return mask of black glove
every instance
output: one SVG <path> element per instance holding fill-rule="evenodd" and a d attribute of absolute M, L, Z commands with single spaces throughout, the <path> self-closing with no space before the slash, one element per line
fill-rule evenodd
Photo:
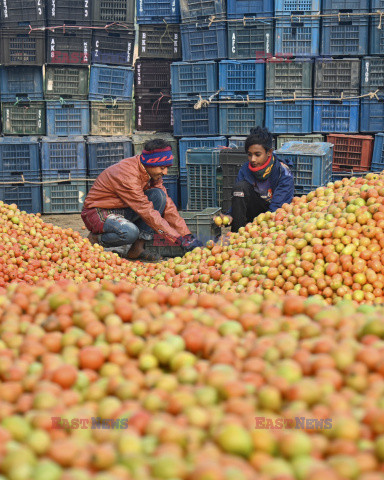
<path fill-rule="evenodd" d="M 190 251 L 198 247 L 202 247 L 204 246 L 202 242 L 201 242 L 195 237 L 191 234 L 188 234 L 183 237 L 179 237 L 179 241 L 178 244 L 180 244 L 185 251 Z"/>

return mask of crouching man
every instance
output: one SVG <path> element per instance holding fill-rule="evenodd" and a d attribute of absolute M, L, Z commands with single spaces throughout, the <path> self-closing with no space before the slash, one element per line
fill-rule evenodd
<path fill-rule="evenodd" d="M 81 216 L 86 226 L 91 233 L 88 237 L 91 243 L 97 243 L 108 249 L 117 253 L 126 258 L 148 261 L 155 261 L 161 258 L 144 250 L 145 241 L 152 241 L 155 232 L 163 237 L 172 244 L 180 245 L 187 251 L 203 245 L 190 232 L 184 220 L 179 214 L 175 205 L 168 195 L 163 183 L 163 176 L 167 174 L 168 167 L 172 165 L 173 157 L 170 145 L 161 139 L 147 141 L 141 154 L 122 160 L 104 170 L 96 179 L 85 200 Z"/>

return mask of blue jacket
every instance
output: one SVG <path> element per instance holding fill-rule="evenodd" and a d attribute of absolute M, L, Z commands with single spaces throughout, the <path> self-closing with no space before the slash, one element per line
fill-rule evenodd
<path fill-rule="evenodd" d="M 270 202 L 269 211 L 274 212 L 285 203 L 291 203 L 294 196 L 294 183 L 293 176 L 290 170 L 280 162 L 274 154 L 275 162 L 271 174 L 267 180 L 261 182 L 256 180 L 253 174 L 248 167 L 249 163 L 248 161 L 242 165 L 237 176 L 236 183 L 243 181 L 246 181 L 251 184 L 256 192 L 260 194 L 261 197 Z M 292 167 L 291 162 L 286 162 L 287 167 Z"/>

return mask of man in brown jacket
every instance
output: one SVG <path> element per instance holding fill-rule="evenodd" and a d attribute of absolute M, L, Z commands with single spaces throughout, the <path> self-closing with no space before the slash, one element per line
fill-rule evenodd
<path fill-rule="evenodd" d="M 202 245 L 196 238 L 192 236 L 184 220 L 180 216 L 173 202 L 168 195 L 161 178 L 167 174 L 168 166 L 172 165 L 173 156 L 170 145 L 161 139 L 155 139 L 146 142 L 142 154 L 122 160 L 104 170 L 96 179 L 85 200 L 81 216 L 86 226 L 91 232 L 89 236 L 91 243 L 97 243 L 130 259 L 157 260 L 144 250 L 144 242 L 152 239 L 155 232 L 166 238 L 171 244 L 181 245 L 186 251 Z"/>

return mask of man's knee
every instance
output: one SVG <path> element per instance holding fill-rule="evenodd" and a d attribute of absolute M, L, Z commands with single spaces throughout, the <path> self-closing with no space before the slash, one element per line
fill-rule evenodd
<path fill-rule="evenodd" d="M 253 187 L 246 181 L 243 181 L 236 183 L 232 190 L 232 197 L 237 197 L 241 198 L 247 196 L 250 192 Z"/>
<path fill-rule="evenodd" d="M 117 234 L 121 241 L 127 244 L 131 244 L 135 242 L 138 238 L 140 232 L 138 227 L 133 223 L 120 215 L 111 214 L 107 218 L 105 222 L 104 229 L 104 233 L 112 233 Z"/>
<path fill-rule="evenodd" d="M 120 232 L 120 236 L 122 240 L 123 240 L 125 244 L 132 244 L 139 238 L 139 234 L 140 232 L 138 227 L 134 224 L 130 222 L 126 223 L 128 224 L 123 224 Z"/>
<path fill-rule="evenodd" d="M 162 214 L 165 208 L 167 198 L 166 195 L 163 190 L 162 190 L 158 188 L 153 188 L 146 190 L 145 193 L 150 201 L 153 203 L 154 209 L 160 212 Z"/>

